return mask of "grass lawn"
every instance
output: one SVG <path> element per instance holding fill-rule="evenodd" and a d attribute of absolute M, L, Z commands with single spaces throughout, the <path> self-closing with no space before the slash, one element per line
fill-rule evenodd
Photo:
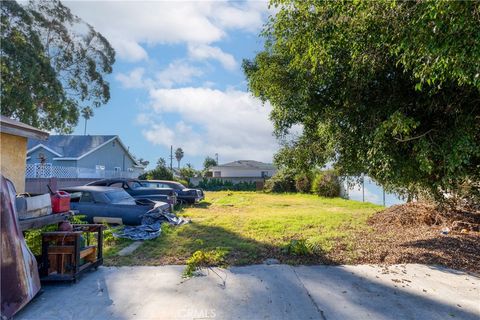
<path fill-rule="evenodd" d="M 251 192 L 207 192 L 205 201 L 195 206 L 186 208 L 176 213 L 192 220 L 190 224 L 177 227 L 162 226 L 162 235 L 155 240 L 145 241 L 131 256 L 119 257 L 116 253 L 132 241 L 121 240 L 106 248 L 106 265 L 144 265 L 183 264 L 197 249 L 206 251 L 218 249 L 227 251 L 226 260 L 228 264 L 247 264 L 260 262 L 266 258 L 276 258 L 285 263 L 324 263 L 347 262 L 353 258 L 353 251 L 348 250 L 352 245 L 352 233 L 362 228 L 367 228 L 366 221 L 369 216 L 383 208 L 382 206 L 337 198 L 332 199 L 302 194 L 270 194 Z M 342 248 L 342 257 L 335 256 L 335 248 Z"/>

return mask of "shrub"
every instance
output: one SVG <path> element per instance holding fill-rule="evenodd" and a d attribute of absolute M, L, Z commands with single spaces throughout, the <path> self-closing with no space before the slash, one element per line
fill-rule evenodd
<path fill-rule="evenodd" d="M 307 174 L 303 173 L 305 174 L 300 174 L 295 177 L 295 183 L 296 191 L 298 192 L 305 193 L 309 193 L 311 190 L 311 177 Z"/>
<path fill-rule="evenodd" d="M 291 173 L 280 169 L 277 173 L 265 182 L 264 191 L 268 192 L 277 193 L 296 192 L 294 175 Z"/>
<path fill-rule="evenodd" d="M 198 187 L 204 190 L 209 191 L 256 191 L 256 182 L 240 182 L 235 184 L 231 181 L 224 181 L 220 179 L 204 179 L 198 183 Z"/>
<path fill-rule="evenodd" d="M 182 184 L 183 185 L 187 187 L 189 187 L 189 185 L 190 185 L 188 180 L 179 178 L 175 178 L 175 181 Z"/>
<path fill-rule="evenodd" d="M 327 170 L 320 172 L 316 175 L 312 185 L 312 192 L 320 196 L 329 197 L 340 197 L 340 184 L 338 176 L 334 170 Z"/>
<path fill-rule="evenodd" d="M 292 239 L 286 246 L 286 252 L 293 255 L 300 256 L 307 256 L 313 254 L 313 253 L 306 240 L 302 239 Z"/>
<path fill-rule="evenodd" d="M 191 257 L 187 261 L 187 265 L 183 273 L 183 277 L 190 277 L 194 275 L 194 273 L 202 268 L 217 266 L 221 266 L 225 264 L 225 258 L 229 251 L 227 248 L 216 248 L 215 250 L 205 251 L 201 250 L 195 251 Z"/>
<path fill-rule="evenodd" d="M 167 168 L 161 166 L 149 171 L 148 171 L 137 177 L 141 180 L 173 180 L 173 175 L 171 171 Z"/>

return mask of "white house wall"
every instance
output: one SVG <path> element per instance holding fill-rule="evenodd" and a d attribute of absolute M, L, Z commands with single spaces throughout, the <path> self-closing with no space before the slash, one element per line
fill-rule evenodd
<path fill-rule="evenodd" d="M 222 178 L 231 177 L 262 177 L 262 171 L 267 171 L 269 177 L 273 175 L 275 172 L 275 170 L 268 170 L 252 169 L 248 169 L 226 168 L 222 168 L 219 170 L 213 170 L 214 173 L 218 171 L 221 171 L 221 176 Z"/>

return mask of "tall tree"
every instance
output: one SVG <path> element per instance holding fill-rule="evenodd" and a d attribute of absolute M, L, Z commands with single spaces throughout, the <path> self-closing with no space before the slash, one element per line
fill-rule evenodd
<path fill-rule="evenodd" d="M 171 171 L 167 168 L 165 159 L 163 158 L 159 158 L 155 169 L 147 171 L 138 178 L 141 179 L 145 179 L 164 180 L 173 180 L 173 175 Z"/>
<path fill-rule="evenodd" d="M 207 156 L 204 161 L 203 163 L 203 167 L 202 174 L 204 176 L 210 176 L 209 169 L 210 168 L 217 165 L 217 161 L 213 158 L 209 156 Z"/>
<path fill-rule="evenodd" d="M 175 152 L 175 157 L 178 163 L 178 169 L 180 169 L 180 162 L 181 160 L 184 156 L 184 150 L 183 152 L 182 148 L 177 148 Z"/>
<path fill-rule="evenodd" d="M 87 122 L 93 115 L 93 111 L 90 107 L 86 107 L 81 110 L 81 114 L 85 121 L 84 131 L 84 135 L 86 135 L 87 127 Z"/>
<path fill-rule="evenodd" d="M 197 173 L 197 172 L 194 168 L 190 163 L 187 163 L 184 167 L 180 169 L 180 174 L 182 178 L 188 180 L 186 181 L 190 181 L 190 178 L 194 177 Z"/>
<path fill-rule="evenodd" d="M 277 7 L 277 12 L 267 25 L 263 33 L 266 39 L 265 50 L 243 64 L 250 90 L 264 101 L 269 101 L 273 107 L 271 115 L 277 136 L 285 147 L 276 156 L 276 162 L 284 166 L 298 166 L 309 167 L 333 161 L 342 174 L 356 175 L 366 173 L 384 185 L 387 189 L 406 194 L 427 193 L 442 202 L 448 194 L 480 199 L 480 79 L 478 65 L 480 58 L 480 2 L 423 1 L 405 2 L 361 1 L 347 2 L 304 0 L 275 0 L 271 3 Z M 293 138 L 288 133 L 294 124 L 304 129 L 302 134 Z"/>
<path fill-rule="evenodd" d="M 214 166 L 218 165 L 217 164 L 216 160 L 209 156 L 207 156 L 204 161 L 203 164 L 204 170 L 208 170 L 210 167 Z"/>
<path fill-rule="evenodd" d="M 166 168 L 166 160 L 164 158 L 160 157 L 157 161 L 156 166 L 157 168 L 161 167 L 159 168 Z"/>
<path fill-rule="evenodd" d="M 57 0 L 49 1 L 32 1 L 24 6 L 14 1 L 4 1 L 1 5 L 0 57 L 2 114 L 43 129 L 69 133 L 77 123 L 81 110 L 85 108 L 96 108 L 107 102 L 110 98 L 109 83 L 103 78 L 112 72 L 115 53 L 108 41 L 90 25 L 79 18 Z"/>

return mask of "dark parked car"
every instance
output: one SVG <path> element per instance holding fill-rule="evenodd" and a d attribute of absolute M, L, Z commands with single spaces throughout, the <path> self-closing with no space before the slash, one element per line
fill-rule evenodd
<path fill-rule="evenodd" d="M 178 182 L 173 181 L 159 180 L 140 180 L 141 184 L 145 187 L 152 188 L 171 188 L 175 190 L 177 194 L 177 200 L 182 203 L 196 203 L 204 199 L 204 194 L 202 190 L 198 189 L 193 189 L 187 188 L 182 184 Z"/>
<path fill-rule="evenodd" d="M 174 206 L 177 202 L 177 194 L 174 189 L 170 188 L 163 188 L 159 189 L 155 188 L 147 188 L 142 185 L 140 181 L 135 179 L 119 178 L 114 178 L 110 179 L 105 179 L 92 182 L 86 185 L 89 186 L 105 186 L 122 188 L 135 199 L 147 199 L 169 203 L 172 211 Z"/>
<path fill-rule="evenodd" d="M 62 190 L 71 194 L 71 209 L 78 210 L 80 215 L 85 215 L 89 223 L 100 223 L 105 222 L 115 224 L 137 225 L 141 224 L 141 216 L 153 209 L 168 212 L 170 209 L 170 205 L 163 202 L 144 199 L 136 200 L 127 193 L 123 189 L 111 187 L 87 186 L 73 187 L 65 188 Z"/>

